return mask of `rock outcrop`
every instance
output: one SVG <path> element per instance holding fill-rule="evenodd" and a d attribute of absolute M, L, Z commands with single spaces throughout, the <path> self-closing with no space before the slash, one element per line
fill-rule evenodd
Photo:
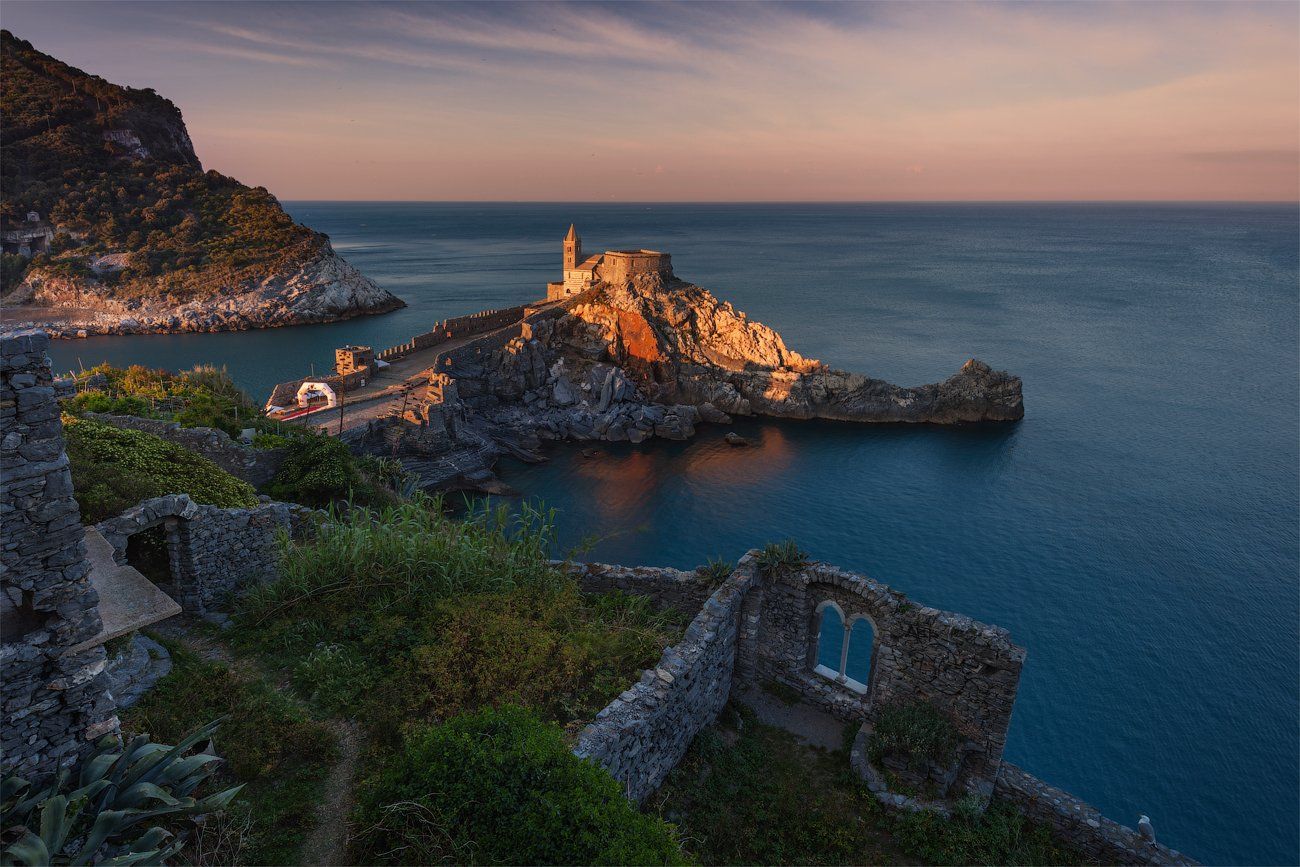
<path fill-rule="evenodd" d="M 294 222 L 267 189 L 249 186 L 200 165 L 178 106 L 151 90 L 118 86 L 57 60 L 7 31 L 0 31 L 0 60 L 6 85 L 0 97 L 6 127 L 0 151 L 5 168 L 0 183 L 5 209 L 0 215 L 0 245 L 8 255 L 0 279 L 7 324 L 38 326 L 57 336 L 239 330 L 332 321 L 396 309 L 404 303 L 356 271 L 334 252 L 326 236 Z"/>
<path fill-rule="evenodd" d="M 95 281 L 48 273 L 38 266 L 29 271 L 22 286 L 6 300 L 10 318 L 25 327 L 41 327 L 56 337 L 81 337 L 99 334 L 127 334 L 234 331 L 337 321 L 362 315 L 390 312 L 406 304 L 373 282 L 335 253 L 327 242 L 307 258 L 269 276 L 222 288 L 212 296 L 174 303 L 142 297 L 119 298 L 103 291 Z"/>
<path fill-rule="evenodd" d="M 489 469 L 500 454 L 538 461 L 543 440 L 642 442 L 654 437 L 679 440 L 691 439 L 700 423 L 728 424 L 736 414 L 878 423 L 968 423 L 1013 421 L 1024 417 L 1021 379 L 972 359 L 942 382 L 907 389 L 859 374 L 838 371 L 789 349 L 779 335 L 698 286 L 648 273 L 616 285 L 600 283 L 588 291 L 526 315 L 516 330 L 501 330 L 437 356 L 429 384 L 418 383 L 388 415 L 347 436 L 360 450 L 397 457 L 429 487 L 462 487 L 501 490 Z"/>

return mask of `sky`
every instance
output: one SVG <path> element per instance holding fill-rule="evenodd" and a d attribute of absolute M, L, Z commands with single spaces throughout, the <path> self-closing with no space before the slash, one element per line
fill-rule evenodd
<path fill-rule="evenodd" d="M 1300 196 L 1300 4 L 1289 2 L 1010 3 L 590 4 L 43 2 L 4 0 L 0 25 L 60 59 L 119 84 L 154 88 L 181 108 L 202 163 L 289 200 L 710 201 L 1034 200 L 1297 200 Z"/>

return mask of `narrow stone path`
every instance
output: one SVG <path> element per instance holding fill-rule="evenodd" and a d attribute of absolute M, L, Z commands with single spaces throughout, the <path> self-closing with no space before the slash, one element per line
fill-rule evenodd
<path fill-rule="evenodd" d="M 354 786 L 362 738 L 358 726 L 350 720 L 335 717 L 324 720 L 335 736 L 337 751 L 335 762 L 323 784 L 314 827 L 307 833 L 300 855 L 301 864 L 311 867 L 344 867 L 349 864 L 347 849 L 354 798 Z M 277 678 L 256 659 L 249 656 L 236 657 L 228 643 L 215 634 L 201 621 L 183 614 L 154 625 L 153 631 L 176 641 L 205 660 L 221 662 L 270 684 L 281 694 L 306 711 L 310 709 L 283 679 Z"/>

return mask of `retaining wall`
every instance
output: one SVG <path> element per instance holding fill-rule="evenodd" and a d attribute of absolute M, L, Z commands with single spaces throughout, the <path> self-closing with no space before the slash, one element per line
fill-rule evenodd
<path fill-rule="evenodd" d="M 589 593 L 604 593 L 619 591 L 649 597 L 658 608 L 674 610 L 691 616 L 697 613 L 714 588 L 698 571 L 684 571 L 670 568 L 634 567 L 595 563 L 578 563 L 554 561 L 555 566 L 565 569 L 577 579 L 582 590 Z"/>
<path fill-rule="evenodd" d="M 504 327 L 523 318 L 529 306 L 521 305 L 515 307 L 482 311 L 472 314 L 440 321 L 429 331 L 415 336 L 404 343 L 386 349 L 376 353 L 376 358 L 387 361 L 414 351 L 435 347 L 450 340 L 476 335 Z"/>
<path fill-rule="evenodd" d="M 697 733 L 715 721 L 729 699 L 732 681 L 741 608 L 745 595 L 758 579 L 752 555 L 747 555 L 729 578 L 711 594 L 689 626 L 680 644 L 667 649 L 655 669 L 645 671 L 640 681 L 614 700 L 580 734 L 574 752 L 605 767 L 624 787 L 628 798 L 639 803 L 656 790 L 683 756 Z"/>
<path fill-rule="evenodd" d="M 311 530 L 317 512 L 295 504 L 268 501 L 252 509 L 229 509 L 195 503 L 184 493 L 153 498 L 95 526 L 113 548 L 115 561 L 125 565 L 129 536 L 162 525 L 166 536 L 172 580 L 169 593 L 185 610 L 204 615 L 224 607 L 228 600 L 248 587 L 274 579 L 278 574 L 278 535 L 282 530 L 297 538 Z"/>
<path fill-rule="evenodd" d="M 1031 820 L 1048 826 L 1059 839 L 1081 852 L 1096 863 L 1111 864 L 1193 865 L 1197 862 L 1168 847 L 1146 840 L 1135 830 L 1104 817 L 1097 809 L 1062 790 L 1049 785 L 1010 763 L 1003 762 L 996 783 L 995 796 L 1013 804 Z"/>
<path fill-rule="evenodd" d="M 97 593 L 90 583 L 83 530 L 68 468 L 59 410 L 46 351 L 50 337 L 42 330 L 0 332 L 0 621 L 3 727 L 0 731 L 0 767 L 5 775 L 13 772 L 35 782 L 76 761 L 101 737 L 119 729 L 105 674 L 105 651 L 101 645 L 73 654 L 68 649 L 96 636 L 101 630 Z"/>

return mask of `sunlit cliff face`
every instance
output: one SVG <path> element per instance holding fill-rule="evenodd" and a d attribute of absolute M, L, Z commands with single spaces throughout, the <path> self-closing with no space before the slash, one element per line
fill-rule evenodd
<path fill-rule="evenodd" d="M 1290 3 L 862 4 L 377 5 L 336 3 L 309 8 L 276 4 L 41 4 L 9 0 L 4 25 L 63 59 L 113 80 L 156 88 L 183 107 L 201 159 L 284 198 L 603 201 L 947 199 L 1295 199 L 1300 178 L 1300 7 Z"/>

